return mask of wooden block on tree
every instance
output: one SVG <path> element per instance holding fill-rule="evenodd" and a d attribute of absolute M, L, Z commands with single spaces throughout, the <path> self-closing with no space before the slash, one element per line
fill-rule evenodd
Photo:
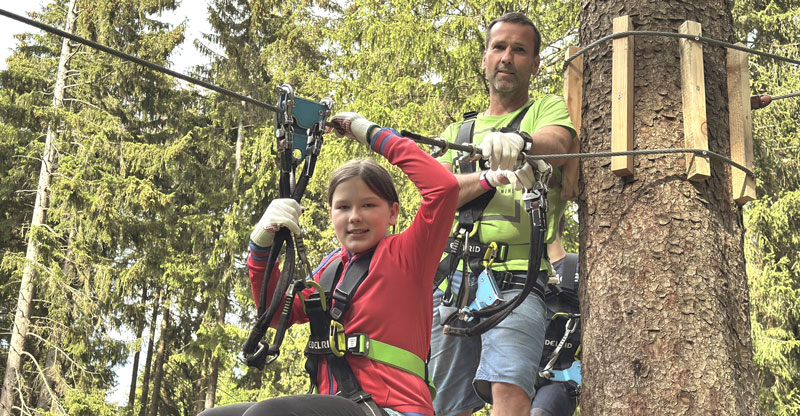
<path fill-rule="evenodd" d="M 633 133 L 634 53 L 634 36 L 613 39 L 612 78 L 612 128 L 611 151 L 626 151 L 633 150 Z M 612 156 L 611 161 L 611 169 L 618 176 L 634 175 L 633 156 Z M 621 16 L 613 19 L 613 32 L 616 33 L 634 30 L 630 16 Z"/>
<path fill-rule="evenodd" d="M 727 76 L 729 108 L 730 144 L 731 159 L 751 170 L 754 168 L 752 130 L 752 118 L 750 100 L 750 93 L 748 59 L 748 54 L 742 51 L 727 49 Z M 731 182 L 734 201 L 740 204 L 756 199 L 755 183 L 754 179 L 735 167 L 731 166 Z"/>
<path fill-rule="evenodd" d="M 580 134 L 581 124 L 581 116 L 583 93 L 583 56 L 581 55 L 572 60 L 566 69 L 564 75 L 564 90 L 566 105 L 572 122 L 578 134 Z M 576 199 L 578 195 L 579 167 L 579 159 L 567 159 L 566 164 L 562 166 L 562 181 L 561 198 L 564 200 L 572 200 Z M 580 143 L 577 137 L 572 143 L 570 149 L 570 153 L 578 153 L 580 150 Z M 567 52 L 567 57 L 573 56 L 581 48 L 574 46 L 569 46 Z"/>
<path fill-rule="evenodd" d="M 697 41 L 686 39 L 680 39 L 683 112 L 685 148 L 708 150 L 707 120 L 706 109 L 706 98 L 704 82 L 703 53 L 702 45 Z M 708 158 L 693 154 L 686 154 L 687 178 L 693 181 L 702 181 L 710 176 L 710 164 Z M 701 26 L 698 22 L 686 21 L 680 26 L 680 33 L 695 35 L 701 35 Z"/>

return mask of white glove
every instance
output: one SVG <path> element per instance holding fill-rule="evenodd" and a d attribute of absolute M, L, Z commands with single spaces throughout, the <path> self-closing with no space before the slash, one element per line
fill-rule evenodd
<path fill-rule="evenodd" d="M 491 170 L 511 170 L 515 165 L 525 143 L 523 138 L 519 134 L 515 133 L 489 132 L 484 138 L 482 142 L 479 146 L 484 159 L 488 159 Z"/>
<path fill-rule="evenodd" d="M 488 184 L 495 188 L 506 185 L 510 184 L 510 177 L 513 176 L 513 172 L 509 170 L 486 170 L 483 176 Z"/>
<path fill-rule="evenodd" d="M 369 139 L 367 135 L 372 126 L 377 126 L 377 124 L 371 122 L 361 115 L 354 112 L 342 112 L 333 116 L 331 122 L 337 125 L 336 132 L 339 136 L 345 136 L 355 140 L 365 145 L 369 146 Z"/>
<path fill-rule="evenodd" d="M 275 199 L 270 203 L 262 217 L 251 233 L 250 240 L 257 245 L 261 247 L 271 247 L 276 232 L 282 227 L 288 228 L 292 233 L 296 235 L 300 234 L 299 216 L 303 213 L 303 209 L 298 202 L 290 198 Z"/>
<path fill-rule="evenodd" d="M 532 166 L 526 161 L 520 168 L 514 171 L 512 175 L 508 176 L 509 182 L 514 188 L 518 190 L 523 188 L 527 189 L 531 189 L 535 181 L 535 178 Z"/>

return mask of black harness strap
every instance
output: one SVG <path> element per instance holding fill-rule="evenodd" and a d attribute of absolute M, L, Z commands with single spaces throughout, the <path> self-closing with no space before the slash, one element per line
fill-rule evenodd
<path fill-rule="evenodd" d="M 336 301 L 330 311 L 331 318 L 339 322 L 349 306 L 349 303 L 356 291 L 367 277 L 372 256 L 372 251 L 369 254 L 358 257 L 348 265 L 343 281 L 333 291 L 333 299 Z M 329 288 L 323 287 L 328 292 L 330 292 Z"/>
<path fill-rule="evenodd" d="M 560 285 L 562 289 L 567 289 L 572 291 L 577 292 L 576 282 L 578 277 L 576 276 L 578 263 L 578 257 L 579 257 L 577 253 L 567 253 L 564 262 L 561 284 Z"/>
<path fill-rule="evenodd" d="M 311 387 L 308 393 L 315 392 L 319 368 L 319 358 L 323 355 L 335 380 L 337 388 L 336 394 L 359 403 L 364 409 L 366 415 L 387 416 L 386 412 L 374 402 L 371 395 L 363 390 L 346 360 L 345 356 L 337 356 L 331 351 L 330 338 L 331 319 L 340 321 L 346 312 L 353 297 L 368 275 L 373 251 L 354 258 L 343 272 L 341 257 L 331 261 L 323 272 L 319 283 L 325 295 L 325 303 L 319 293 L 315 293 L 305 300 L 306 313 L 309 318 L 311 333 L 305 352 L 307 359 L 305 368 L 310 377 Z"/>
<path fill-rule="evenodd" d="M 457 233 L 454 241 L 449 241 L 448 247 L 455 249 L 446 251 L 447 253 L 439 265 L 434 283 L 434 290 L 446 279 L 451 282 L 459 260 L 463 260 L 463 276 L 467 275 L 467 266 L 473 273 L 478 274 L 483 270 L 482 256 L 472 251 L 474 243 L 469 241 L 469 236 L 488 205 L 496 194 L 496 190 L 492 189 L 463 205 L 458 211 Z M 456 144 L 472 144 L 477 112 L 469 112 L 464 115 L 466 121 L 460 126 L 455 140 Z M 449 283 L 445 289 L 442 303 L 447 306 L 452 305 L 454 299 L 459 309 L 465 307 L 469 294 L 469 285 L 462 282 L 455 300 Z M 505 132 L 514 132 L 519 130 L 523 119 L 531 107 L 532 103 L 523 108 L 506 127 L 499 130 Z M 475 162 L 469 161 L 470 157 L 464 157 L 458 162 L 460 174 L 473 173 L 476 169 Z M 484 159 L 479 159 L 481 170 L 486 168 Z"/>

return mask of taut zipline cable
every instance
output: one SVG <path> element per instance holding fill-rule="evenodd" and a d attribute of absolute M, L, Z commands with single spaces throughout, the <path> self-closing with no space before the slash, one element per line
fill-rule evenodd
<path fill-rule="evenodd" d="M 277 107 L 213 84 L 169 69 L 151 62 L 136 57 L 84 38 L 42 23 L 33 20 L 10 12 L 0 8 L 0 15 L 2 15 L 59 36 L 64 37 L 76 42 L 107 53 L 122 59 L 130 61 L 156 71 L 185 81 L 222 94 L 266 109 L 275 112 L 279 111 Z"/>
<path fill-rule="evenodd" d="M 172 76 L 190 83 L 257 106 L 277 113 L 279 109 L 275 106 L 196 78 L 171 70 L 167 68 L 70 33 L 0 8 L 0 15 L 5 16 L 48 32 L 135 63 L 164 74 Z M 793 59 L 697 35 L 684 34 L 672 32 L 648 31 L 626 31 L 612 34 L 601 38 L 589 44 L 565 60 L 565 69 L 572 60 L 607 41 L 632 35 L 659 36 L 690 39 L 711 45 L 734 49 L 794 64 L 800 66 L 800 60 Z M 530 158 L 545 160 L 576 158 L 607 157 L 617 156 L 686 153 L 690 153 L 706 157 L 711 157 L 722 161 L 745 172 L 748 176 L 755 177 L 754 173 L 749 169 L 720 154 L 708 150 L 698 149 L 654 149 L 617 152 L 600 152 L 569 154 L 539 155 Z M 441 140 L 412 134 L 411 138 L 419 142 L 441 147 L 476 152 L 475 148 L 460 149 L 454 144 L 446 144 Z M 799 92 L 796 93 L 773 97 L 772 101 L 800 96 Z"/>
<path fill-rule="evenodd" d="M 574 54 L 565 60 L 564 69 L 569 65 L 572 60 L 605 42 L 615 39 L 630 36 L 658 36 L 689 39 L 712 45 L 733 49 L 797 65 L 800 65 L 800 60 L 790 58 L 741 46 L 698 35 L 686 34 L 672 32 L 650 31 L 627 31 L 612 34 L 602 37 L 579 50 Z"/>

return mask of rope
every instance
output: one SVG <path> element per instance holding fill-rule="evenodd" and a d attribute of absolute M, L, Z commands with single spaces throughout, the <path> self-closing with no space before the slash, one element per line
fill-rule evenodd
<path fill-rule="evenodd" d="M 615 39 L 634 35 L 655 36 L 659 36 L 688 39 L 712 45 L 738 50 L 757 55 L 789 63 L 796 65 L 800 65 L 800 60 L 793 59 L 729 43 L 698 35 L 685 34 L 672 32 L 648 31 L 626 31 L 605 36 L 591 43 L 574 54 L 565 60 L 564 69 L 566 69 L 572 60 L 605 42 Z"/>
<path fill-rule="evenodd" d="M 122 59 L 133 62 L 158 72 L 165 74 L 228 96 L 238 100 L 247 102 L 257 106 L 277 113 L 279 111 L 277 107 L 204 81 L 172 70 L 103 45 L 70 33 L 10 12 L 0 8 L 0 15 L 2 15 L 59 36 L 64 37 L 76 42 L 107 53 Z"/>

